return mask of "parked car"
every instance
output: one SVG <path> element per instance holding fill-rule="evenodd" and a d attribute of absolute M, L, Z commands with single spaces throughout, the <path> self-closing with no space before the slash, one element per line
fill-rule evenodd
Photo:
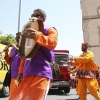
<path fill-rule="evenodd" d="M 53 80 L 52 84 L 52 88 L 58 88 L 60 90 L 64 90 L 65 93 L 69 93 L 70 91 L 71 83 L 71 79 L 69 73 L 68 75 L 68 70 L 70 69 L 69 65 L 65 62 L 67 62 L 69 58 L 69 51 L 67 50 L 54 50 L 55 57 L 55 61 L 58 65 L 59 64 L 60 71 L 60 75 L 58 79 L 54 80 Z"/>
<path fill-rule="evenodd" d="M 4 86 L 3 82 L 4 83 L 5 78 L 6 74 L 9 69 L 9 65 L 7 65 L 4 59 L 4 54 L 3 54 L 0 52 L 0 96 L 6 97 L 10 95 L 10 86 L 9 85 L 5 86 Z M 5 47 L 5 45 L 0 44 L 0 50 L 1 52 Z"/>

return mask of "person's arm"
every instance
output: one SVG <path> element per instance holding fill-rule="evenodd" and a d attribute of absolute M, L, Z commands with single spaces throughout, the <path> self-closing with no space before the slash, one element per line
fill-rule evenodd
<path fill-rule="evenodd" d="M 77 70 L 77 68 L 74 69 L 67 73 L 71 74 L 74 74 Z"/>
<path fill-rule="evenodd" d="M 6 63 L 10 65 L 10 57 L 9 56 L 5 56 L 4 59 L 6 62 Z"/>
<path fill-rule="evenodd" d="M 79 57 L 75 58 L 75 61 L 79 63 L 82 62 L 82 63 L 86 63 L 93 60 L 94 56 L 92 52 L 90 52 L 85 55 L 87 56 Z"/>
<path fill-rule="evenodd" d="M 8 55 L 9 48 L 10 47 L 12 47 L 16 49 L 17 51 L 18 49 L 18 47 L 14 44 L 10 44 L 6 47 L 4 48 L 7 50 L 4 51 L 5 55 L 4 59 L 6 62 L 6 63 L 10 65 L 10 57 L 11 53 L 12 49 Z M 7 47 L 8 49 L 6 49 Z"/>
<path fill-rule="evenodd" d="M 78 66 L 80 64 L 75 61 L 71 61 L 70 65 L 71 64 L 73 66 Z"/>
<path fill-rule="evenodd" d="M 58 35 L 57 31 L 53 28 L 50 28 L 47 33 L 47 36 L 46 36 L 41 32 L 37 32 L 37 34 L 35 38 L 34 39 L 39 45 L 40 43 L 40 45 L 52 50 L 53 49 L 56 47 L 58 40 Z"/>
<path fill-rule="evenodd" d="M 25 59 L 21 59 L 20 64 L 18 71 L 18 75 L 21 74 L 23 74 L 24 65 L 25 61 Z"/>
<path fill-rule="evenodd" d="M 23 71 L 24 67 L 25 59 L 21 59 L 20 64 L 18 71 L 18 75 L 15 81 L 15 86 L 18 87 L 23 77 Z"/>
<path fill-rule="evenodd" d="M 94 61 L 93 64 L 93 69 L 96 71 L 98 71 L 99 67 L 98 66 Z"/>
<path fill-rule="evenodd" d="M 11 51 L 8 55 L 8 50 L 5 51 L 5 55 L 4 59 L 6 62 L 6 63 L 10 65 L 10 59 Z"/>

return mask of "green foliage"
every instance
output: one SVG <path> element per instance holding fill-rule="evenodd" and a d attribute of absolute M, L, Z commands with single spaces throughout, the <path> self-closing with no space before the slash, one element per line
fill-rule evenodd
<path fill-rule="evenodd" d="M 0 36 L 0 44 L 8 45 L 12 43 L 15 43 L 16 45 L 16 41 L 13 35 L 11 34 L 10 34 L 6 36 Z"/>

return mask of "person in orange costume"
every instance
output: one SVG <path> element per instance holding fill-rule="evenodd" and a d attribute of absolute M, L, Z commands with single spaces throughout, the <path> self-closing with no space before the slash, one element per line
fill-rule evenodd
<path fill-rule="evenodd" d="M 98 80 L 99 90 L 100 88 L 100 67 L 98 65 L 98 73 L 97 82 Z"/>
<path fill-rule="evenodd" d="M 100 100 L 100 96 L 98 92 L 98 83 L 96 77 L 96 75 L 97 67 L 95 67 L 94 56 L 92 52 L 90 51 L 88 51 L 88 43 L 84 43 L 86 42 L 82 43 L 82 44 L 81 48 L 83 52 L 79 57 L 74 58 L 74 57 L 69 59 L 72 61 L 67 62 L 73 66 L 78 66 L 77 68 L 77 72 L 76 76 L 78 79 L 78 81 L 77 88 L 78 86 L 77 90 L 76 90 L 80 98 L 80 100 L 87 100 L 86 97 L 87 93 L 87 89 L 88 89 L 91 95 L 95 97 L 94 98 L 97 100 Z"/>
<path fill-rule="evenodd" d="M 30 60 L 25 60 L 25 62 L 23 72 L 23 77 L 19 85 L 14 91 L 12 95 L 10 95 L 9 100 L 40 100 L 45 100 L 49 89 L 50 87 L 50 81 L 52 81 L 52 70 L 50 64 L 47 60 L 45 56 L 43 54 L 41 50 L 42 49 L 40 49 L 35 56 Z M 48 30 L 46 26 L 46 29 L 44 24 L 44 33 L 31 29 L 26 29 L 27 32 L 31 34 L 26 34 L 25 36 L 32 39 L 36 42 L 43 48 L 45 53 L 47 54 L 50 59 L 50 62 L 54 61 L 54 55 L 53 50 L 56 46 L 58 42 L 58 34 L 57 30 L 52 27 L 49 27 Z M 46 18 L 46 15 L 44 11 L 40 9 L 35 9 L 31 17 L 36 17 L 43 21 L 44 22 Z"/>
<path fill-rule="evenodd" d="M 12 94 L 15 88 L 15 83 L 14 82 L 16 79 L 18 75 L 18 73 L 21 74 L 23 73 L 18 72 L 18 67 L 20 66 L 24 66 L 22 65 L 24 60 L 19 57 L 18 52 L 18 48 L 19 48 L 17 43 L 17 45 L 13 44 L 11 44 L 6 47 L 4 53 L 5 51 L 5 57 L 4 58 L 6 62 L 6 63 L 10 65 L 11 76 L 10 89 L 10 94 Z M 19 42 L 19 38 L 21 33 L 19 31 L 16 35 L 16 42 L 18 43 Z M 8 53 L 9 49 L 8 51 L 9 47 L 13 47 L 12 48 L 9 54 Z M 20 62 L 21 62 L 21 63 L 20 64 Z"/>
<path fill-rule="evenodd" d="M 77 78 L 75 78 L 73 79 L 71 85 L 72 83 L 72 89 L 74 85 L 75 89 L 77 86 L 76 82 L 77 84 Z M 73 74 L 77 72 L 77 68 L 75 66 L 74 69 L 68 71 L 70 72 L 67 73 L 72 74 Z"/>

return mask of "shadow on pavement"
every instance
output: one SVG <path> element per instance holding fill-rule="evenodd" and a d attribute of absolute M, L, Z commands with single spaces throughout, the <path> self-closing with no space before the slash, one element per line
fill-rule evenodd
<path fill-rule="evenodd" d="M 64 95 L 64 92 L 60 90 L 56 89 L 50 89 L 48 93 L 48 95 Z"/>
<path fill-rule="evenodd" d="M 63 93 L 65 92 L 57 89 L 50 89 L 48 95 L 56 95 L 65 96 L 76 95 L 78 94 L 74 94 L 68 93 L 69 94 L 65 93 Z M 79 98 L 75 98 L 73 99 L 55 99 L 58 100 L 79 100 Z"/>
<path fill-rule="evenodd" d="M 50 89 L 48 93 L 48 95 L 57 95 L 64 96 L 77 95 L 77 94 L 66 93 L 65 94 L 63 90 L 54 89 Z"/>

